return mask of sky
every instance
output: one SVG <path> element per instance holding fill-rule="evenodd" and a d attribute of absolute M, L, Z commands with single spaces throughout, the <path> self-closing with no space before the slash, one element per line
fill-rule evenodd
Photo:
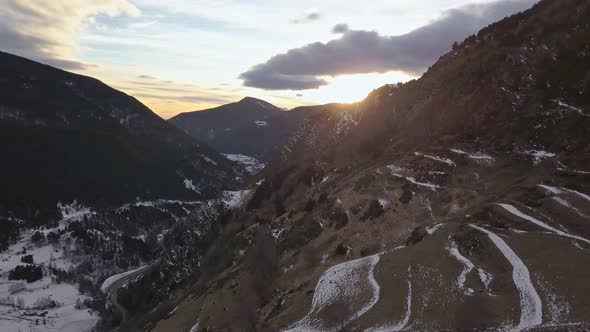
<path fill-rule="evenodd" d="M 235 101 L 247 96 L 259 98 L 284 108 L 332 102 L 354 102 L 362 99 L 373 89 L 389 83 L 403 82 L 418 77 L 443 54 L 449 51 L 451 44 L 504 17 L 530 8 L 537 0 L 325 0 L 319 1 L 225 0 L 0 0 L 0 50 L 22 56 L 67 70 L 94 77 L 137 98 L 166 120 L 181 112 L 200 110 Z"/>

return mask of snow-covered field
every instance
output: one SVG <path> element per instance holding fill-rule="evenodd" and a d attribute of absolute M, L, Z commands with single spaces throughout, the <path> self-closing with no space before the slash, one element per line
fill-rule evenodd
<path fill-rule="evenodd" d="M 90 298 L 80 293 L 76 284 L 66 283 L 57 283 L 49 270 L 49 266 L 61 269 L 66 271 L 76 266 L 78 262 L 75 255 L 71 255 L 67 244 L 60 241 L 54 244 L 44 241 L 37 244 L 31 239 L 37 230 L 28 230 L 22 234 L 22 239 L 0 254 L 0 310 L 0 331 L 88 331 L 98 322 L 98 314 L 88 309 L 84 308 L 83 301 Z M 46 236 L 65 229 L 69 223 L 79 221 L 86 215 L 93 214 L 91 210 L 74 202 L 70 204 L 58 204 L 58 208 L 61 212 L 62 218 L 56 227 L 40 229 L 39 232 Z M 9 280 L 9 271 L 20 265 L 25 266 L 34 265 L 42 267 L 43 275 L 42 279 L 29 283 L 23 280 Z M 21 258 L 26 255 L 32 255 L 34 264 L 21 262 Z"/>
<path fill-rule="evenodd" d="M 266 165 L 258 160 L 256 158 L 240 154 L 223 154 L 226 158 L 242 165 L 246 168 L 247 172 L 252 175 L 256 174 L 262 170 Z"/>

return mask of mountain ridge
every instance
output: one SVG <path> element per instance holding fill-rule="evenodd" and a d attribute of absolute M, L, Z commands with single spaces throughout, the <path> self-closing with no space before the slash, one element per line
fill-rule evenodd
<path fill-rule="evenodd" d="M 240 329 L 264 331 L 314 331 L 479 330 L 584 331 L 590 327 L 587 302 L 576 295 L 589 292 L 584 280 L 588 275 L 590 232 L 589 131 L 590 69 L 588 37 L 590 33 L 590 4 L 571 0 L 558 2 L 545 0 L 527 10 L 493 24 L 456 45 L 416 81 L 379 87 L 361 102 L 327 109 L 303 120 L 260 176 L 251 198 L 234 216 L 225 236 L 212 245 L 232 253 L 226 259 L 231 262 L 214 277 L 194 282 L 207 292 L 191 291 L 178 295 L 176 315 L 157 323 L 153 330 L 182 329 Z"/>
<path fill-rule="evenodd" d="M 121 204 L 132 201 L 139 196 L 143 198 L 194 198 L 197 194 L 186 187 L 183 180 L 192 181 L 195 187 L 202 185 L 203 195 L 211 195 L 225 186 L 235 186 L 234 174 L 235 165 L 164 121 L 135 98 L 109 87 L 96 79 L 70 73 L 5 53 L 0 53 L 1 88 L 0 123 L 3 129 L 2 186 L 3 210 L 33 217 L 26 209 L 54 209 L 57 202 L 65 203 L 77 200 L 86 204 Z M 198 183 L 208 178 L 207 173 L 216 173 L 220 180 L 212 180 L 208 185 Z M 94 187 L 93 194 L 81 188 Z M 218 171 L 212 163 L 218 163 Z"/>
<path fill-rule="evenodd" d="M 263 100 L 251 97 L 245 97 L 239 101 L 204 110 L 181 113 L 167 121 L 199 140 L 208 143 L 211 147 L 224 154 L 239 154 L 255 158 L 264 163 L 271 159 L 281 144 L 305 117 L 321 111 L 322 106 L 300 107 L 287 111 L 277 107 Z"/>

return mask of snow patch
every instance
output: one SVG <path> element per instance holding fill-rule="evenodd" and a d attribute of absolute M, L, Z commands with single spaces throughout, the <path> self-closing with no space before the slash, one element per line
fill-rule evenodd
<path fill-rule="evenodd" d="M 464 151 L 459 149 L 450 149 L 451 152 L 462 155 L 466 154 L 468 153 Z"/>
<path fill-rule="evenodd" d="M 198 332 L 199 324 L 199 320 L 197 320 L 197 321 L 192 327 L 189 332 Z"/>
<path fill-rule="evenodd" d="M 60 202 L 57 203 L 57 208 L 60 212 L 63 220 L 73 220 L 77 221 L 81 220 L 83 216 L 91 214 L 91 215 L 96 214 L 90 208 L 86 207 L 74 200 L 71 204 L 63 204 Z"/>
<path fill-rule="evenodd" d="M 186 189 L 193 191 L 196 193 L 200 193 L 200 192 L 193 183 L 193 181 L 186 178 L 185 177 L 183 183 Z"/>
<path fill-rule="evenodd" d="M 285 332 L 299 332 L 319 330 L 326 331 L 337 331 L 338 327 L 329 327 L 326 325 L 334 322 L 325 322 L 321 321 L 321 311 L 331 305 L 344 303 L 345 304 L 361 303 L 360 308 L 351 308 L 353 305 L 348 306 L 355 311 L 338 325 L 346 326 L 364 314 L 369 310 L 378 302 L 379 298 L 380 288 L 374 277 L 374 268 L 380 259 L 380 254 L 361 258 L 336 265 L 330 268 L 323 273 L 315 288 L 310 311 L 304 318 L 290 326 Z M 367 288 L 370 293 L 368 297 L 363 292 L 363 288 Z M 361 285 L 367 286 L 362 288 Z"/>
<path fill-rule="evenodd" d="M 582 115 L 585 116 L 590 116 L 589 114 L 584 113 L 582 109 L 579 108 L 568 104 L 563 102 L 560 100 L 554 100 L 558 105 L 560 107 L 564 108 L 577 112 Z"/>
<path fill-rule="evenodd" d="M 346 112 L 342 112 L 338 113 L 340 116 L 335 130 L 337 135 L 339 135 L 343 134 L 347 132 L 352 128 L 358 125 L 358 122 L 354 120 L 350 114 Z"/>
<path fill-rule="evenodd" d="M 538 281 L 539 289 L 545 294 L 544 301 L 545 307 L 548 312 L 546 312 L 545 316 L 548 320 L 547 324 L 543 324 L 543 327 L 550 325 L 557 325 L 568 324 L 571 305 L 567 302 L 565 298 L 556 294 L 555 289 L 547 282 L 540 276 L 536 276 Z"/>
<path fill-rule="evenodd" d="M 244 166 L 247 172 L 252 175 L 256 174 L 262 170 L 266 165 L 255 158 L 250 156 L 239 154 L 223 154 L 226 158 L 230 160 L 238 163 Z"/>
<path fill-rule="evenodd" d="M 162 211 L 166 211 L 158 207 L 169 204 L 191 205 L 195 205 L 203 203 L 200 201 L 183 201 L 179 200 L 161 199 L 151 201 L 143 201 L 139 200 L 134 203 L 125 204 L 121 206 L 114 211 L 120 213 L 124 211 L 128 211 L 132 207 L 150 207 L 158 209 Z"/>
<path fill-rule="evenodd" d="M 436 224 L 426 227 L 426 229 L 425 229 L 428 235 L 432 235 L 433 234 L 440 228 L 446 224 L 442 223 L 438 223 L 440 224 Z"/>
<path fill-rule="evenodd" d="M 523 262 L 501 237 L 488 230 L 472 224 L 470 226 L 486 234 L 494 244 L 500 251 L 513 267 L 513 280 L 515 285 L 519 292 L 520 299 L 521 315 L 519 323 L 513 330 L 517 331 L 525 330 L 542 324 L 542 302 L 531 280 L 530 274 L 527 268 Z"/>
<path fill-rule="evenodd" d="M 578 192 L 578 191 L 566 188 L 561 188 L 564 190 L 574 194 L 590 202 L 590 196 L 581 192 Z"/>
<path fill-rule="evenodd" d="M 204 155 L 201 155 L 202 158 L 207 162 L 215 166 L 219 165 L 216 163 L 218 162 L 216 162 L 210 158 Z"/>
<path fill-rule="evenodd" d="M 573 169 L 571 169 L 559 161 L 557 161 L 557 170 L 560 171 L 570 172 L 574 173 L 583 174 L 590 174 L 590 171 L 585 171 Z"/>
<path fill-rule="evenodd" d="M 477 153 L 470 154 L 469 153 L 468 158 L 473 160 L 478 164 L 482 166 L 493 166 L 495 162 L 495 160 L 493 157 L 482 152 L 475 152 Z"/>
<path fill-rule="evenodd" d="M 421 182 L 417 181 L 414 177 L 406 176 L 400 174 L 397 172 L 404 171 L 403 169 L 395 165 L 388 165 L 387 167 L 390 171 L 392 176 L 398 177 L 399 178 L 403 178 L 408 181 L 416 185 L 425 187 L 433 191 L 435 191 L 438 189 L 442 189 L 442 187 L 438 186 L 438 185 L 427 182 Z"/>
<path fill-rule="evenodd" d="M 448 165 L 452 167 L 454 167 L 456 166 L 455 162 L 450 159 L 446 158 L 441 158 L 441 157 L 424 154 L 418 152 L 414 152 L 415 155 L 418 156 L 422 156 L 429 159 L 443 163 Z"/>
<path fill-rule="evenodd" d="M 555 157 L 557 155 L 556 154 L 542 150 L 527 150 L 521 153 L 532 157 L 533 159 L 533 163 L 535 166 L 539 164 L 542 160 Z"/>
<path fill-rule="evenodd" d="M 392 325 L 381 326 L 376 328 L 372 328 L 364 331 L 367 332 L 386 332 L 401 331 L 406 328 L 409 322 L 411 316 L 412 296 L 411 270 L 411 265 L 408 269 L 408 276 L 407 281 L 408 291 L 406 299 L 405 309 L 405 313 L 403 319 L 397 323 Z"/>
<path fill-rule="evenodd" d="M 271 234 L 275 240 L 279 238 L 282 233 L 284 232 L 284 228 L 276 228 L 278 229 L 273 229 L 271 230 Z"/>
<path fill-rule="evenodd" d="M 497 204 L 512 214 L 520 218 L 524 219 L 533 223 L 560 236 L 561 236 L 578 240 L 588 243 L 590 243 L 590 240 L 584 238 L 576 235 L 573 235 L 555 228 L 531 216 L 525 214 L 520 211 L 515 207 L 509 204 Z"/>
<path fill-rule="evenodd" d="M 582 217 L 586 217 L 586 215 L 582 213 L 582 212 L 567 201 L 566 200 L 559 197 L 554 196 L 552 199 L 561 205 L 571 210 L 577 214 Z"/>
<path fill-rule="evenodd" d="M 455 154 L 464 155 L 465 155 L 476 163 L 482 166 L 493 166 L 495 162 L 495 159 L 491 156 L 483 152 L 468 153 L 468 152 L 459 149 L 453 148 L 449 150 Z"/>
<path fill-rule="evenodd" d="M 223 198 L 222 200 L 225 205 L 230 209 L 232 209 L 241 206 L 245 201 L 251 192 L 251 190 L 243 190 L 239 191 L 224 191 L 223 194 Z"/>
<path fill-rule="evenodd" d="M 483 284 L 487 291 L 488 289 L 489 291 L 489 286 L 491 282 L 493 279 L 493 275 L 490 273 L 486 271 L 481 268 L 478 268 L 478 273 L 480 280 Z"/>
<path fill-rule="evenodd" d="M 537 186 L 543 189 L 552 194 L 558 195 L 563 193 L 563 191 L 561 189 L 554 187 L 546 185 L 539 185 Z"/>
<path fill-rule="evenodd" d="M 452 256 L 462 264 L 463 268 L 460 274 L 457 278 L 456 283 L 459 289 L 464 290 L 465 295 L 469 295 L 473 294 L 473 290 L 470 288 L 465 288 L 465 284 L 467 275 L 475 268 L 474 264 L 460 253 L 456 244 L 454 241 L 451 241 L 450 245 L 447 249 L 451 256 Z"/>
<path fill-rule="evenodd" d="M 438 189 L 442 189 L 442 187 L 438 186 L 438 185 L 427 182 L 420 182 L 416 181 L 416 179 L 412 177 L 405 177 L 408 181 L 419 186 L 422 186 L 427 188 L 433 191 L 435 191 Z"/>

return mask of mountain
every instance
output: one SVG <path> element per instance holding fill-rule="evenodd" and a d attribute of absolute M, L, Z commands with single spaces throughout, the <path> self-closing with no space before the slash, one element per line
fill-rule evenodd
<path fill-rule="evenodd" d="M 0 51 L 0 331 L 86 331 L 95 328 L 106 331 L 116 329 L 132 315 L 145 314 L 159 303 L 166 301 L 177 288 L 191 278 L 216 234 L 221 217 L 229 207 L 238 204 L 248 192 L 232 191 L 246 174 L 244 169 L 163 120 L 134 98 L 111 88 L 95 79 L 66 72 Z"/>
<path fill-rule="evenodd" d="M 286 111 L 262 100 L 250 97 L 246 97 L 237 102 L 206 110 L 182 113 L 170 119 L 168 121 L 200 141 L 208 143 L 211 147 L 223 154 L 238 155 L 252 157 L 263 162 L 270 160 L 277 149 L 289 136 L 292 131 L 297 128 L 303 119 L 310 115 L 321 111 L 322 107 L 302 107 Z"/>
<path fill-rule="evenodd" d="M 136 99 L 112 88 L 95 79 L 70 73 L 5 53 L 0 53 L 0 172 L 0 216 L 11 216 L 26 219 L 40 219 L 48 213 L 57 216 L 56 204 L 75 202 L 93 206 L 116 206 L 140 199 L 191 199 L 213 197 L 222 190 L 235 186 L 239 168 L 233 163 L 164 121 Z"/>
<path fill-rule="evenodd" d="M 491 25 L 457 45 L 434 64 L 420 79 L 376 89 L 361 103 L 331 107 L 305 119 L 263 172 L 251 198 L 228 219 L 226 227 L 203 260 L 203 275 L 174 300 L 175 312 L 156 322 L 151 331 L 187 330 L 304 331 L 481 331 L 485 330 L 582 331 L 590 330 L 590 305 L 583 294 L 589 294 L 590 254 L 590 3 L 572 0 L 554 1 L 544 0 L 529 9 Z"/>

